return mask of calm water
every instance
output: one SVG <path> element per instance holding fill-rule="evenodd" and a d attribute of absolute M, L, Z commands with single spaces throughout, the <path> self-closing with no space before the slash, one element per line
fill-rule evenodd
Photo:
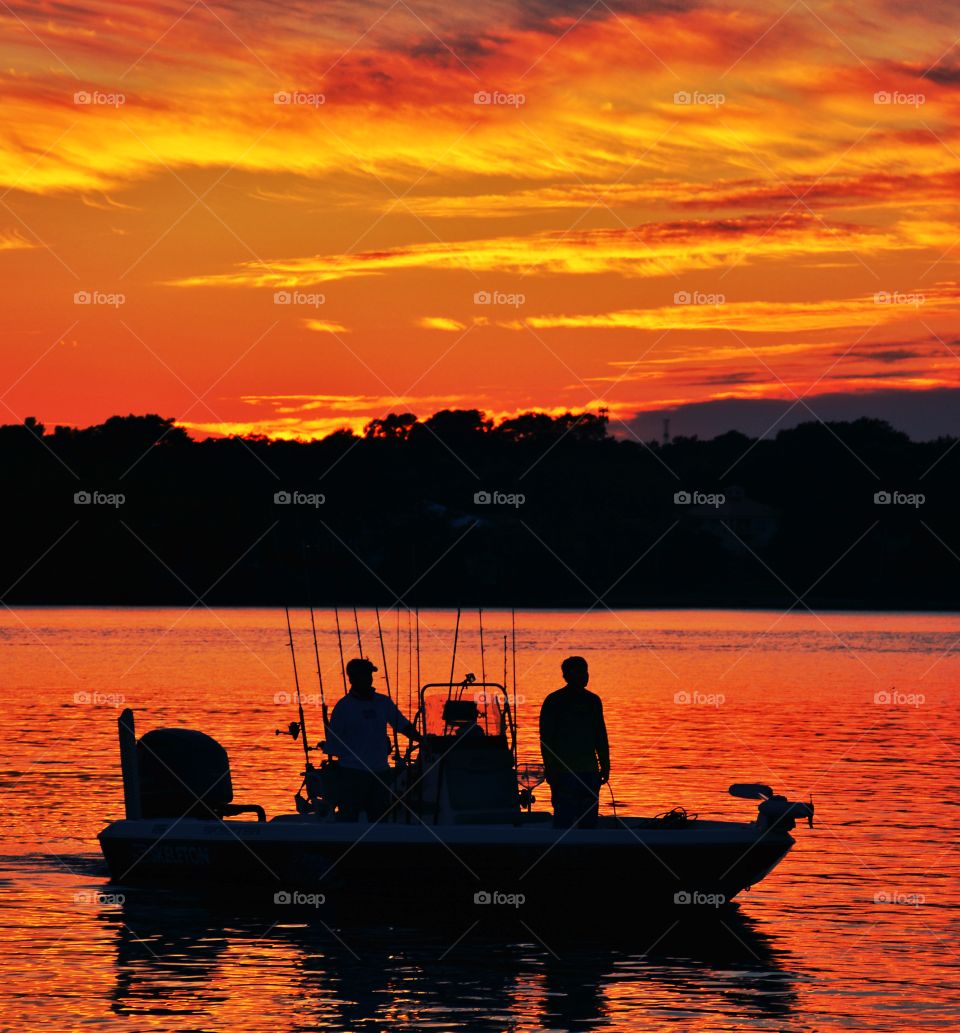
<path fill-rule="evenodd" d="M 797 829 L 797 848 L 771 877 L 709 923 L 633 930 L 608 939 L 526 927 L 499 933 L 437 926 L 414 929 L 355 928 L 251 914 L 180 895 L 160 895 L 108 885 L 94 837 L 106 820 L 122 814 L 115 740 L 117 706 L 135 707 L 139 729 L 174 724 L 201 728 L 221 739 L 230 752 L 237 798 L 287 812 L 297 784 L 298 747 L 273 732 L 294 717 L 289 700 L 292 681 L 282 613 L 263 610 L 76 609 L 4 610 L 0 616 L 5 760 L 0 771 L 2 916 L 0 923 L 0 1029 L 37 1030 L 477 1030 L 940 1030 L 960 1025 L 960 852 L 956 849 L 960 798 L 960 716 L 957 699 L 960 617 L 951 615 L 800 614 L 699 612 L 521 613 L 517 625 L 521 758 L 534 759 L 538 701 L 558 684 L 558 661 L 574 651 L 590 659 L 593 688 L 603 695 L 614 753 L 613 788 L 622 809 L 648 814 L 681 804 L 703 816 L 749 820 L 755 805 L 724 794 L 732 781 L 761 780 L 797 799 L 816 798 L 818 827 Z M 448 679 L 454 614 L 434 611 L 422 614 L 422 680 Z M 416 672 L 405 615 L 384 618 L 391 682 L 405 704 Z M 298 648 L 314 741 L 320 728 L 307 617 L 297 612 Z M 501 678 L 509 614 L 485 614 L 486 676 Z M 335 699 L 342 691 L 332 615 L 318 614 L 327 691 Z M 456 676 L 482 672 L 475 613 L 465 614 Z M 379 656 L 372 613 L 359 614 L 364 645 Z"/>

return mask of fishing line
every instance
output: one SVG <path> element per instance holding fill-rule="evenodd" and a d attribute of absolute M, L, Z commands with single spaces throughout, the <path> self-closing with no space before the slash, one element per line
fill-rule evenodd
<path fill-rule="evenodd" d="M 606 783 L 610 796 L 610 800 L 613 811 L 614 817 L 617 818 L 618 817 L 615 797 L 612 788 L 609 778 Z"/>

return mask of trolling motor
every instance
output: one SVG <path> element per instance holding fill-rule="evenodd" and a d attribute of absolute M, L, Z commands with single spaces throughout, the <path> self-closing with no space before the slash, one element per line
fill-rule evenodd
<path fill-rule="evenodd" d="M 812 829 L 815 809 L 811 794 L 810 802 L 791 802 L 784 796 L 775 794 L 772 788 L 766 785 L 757 783 L 732 784 L 728 791 L 732 796 L 745 799 L 761 800 L 758 810 L 757 824 L 764 831 L 769 831 L 775 828 L 785 832 L 791 831 L 795 826 L 797 820 L 806 819 Z"/>

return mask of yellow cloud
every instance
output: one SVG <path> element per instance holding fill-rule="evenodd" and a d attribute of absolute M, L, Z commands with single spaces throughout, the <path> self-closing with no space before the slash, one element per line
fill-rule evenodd
<path fill-rule="evenodd" d="M 26 238 L 17 230 L 10 231 L 0 231 L 0 251 L 24 250 L 36 248 L 40 246 L 38 243 L 31 241 Z"/>
<path fill-rule="evenodd" d="M 431 329 L 443 331 L 461 331 L 466 329 L 466 325 L 454 319 L 443 317 L 423 317 L 417 320 L 417 325 L 426 329 Z"/>
<path fill-rule="evenodd" d="M 309 319 L 303 322 L 309 330 L 322 333 L 344 333 L 349 332 L 345 326 L 337 322 Z"/>

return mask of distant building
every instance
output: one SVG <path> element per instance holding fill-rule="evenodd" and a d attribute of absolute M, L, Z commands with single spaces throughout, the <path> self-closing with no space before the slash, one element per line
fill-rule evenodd
<path fill-rule="evenodd" d="M 747 497 L 743 488 L 737 485 L 726 486 L 718 495 L 723 501 L 714 498 L 709 502 L 695 501 L 688 510 L 689 519 L 701 530 L 716 536 L 725 547 L 735 550 L 742 548 L 741 541 L 753 549 L 762 549 L 772 541 L 779 526 L 779 513 L 775 508 Z"/>

